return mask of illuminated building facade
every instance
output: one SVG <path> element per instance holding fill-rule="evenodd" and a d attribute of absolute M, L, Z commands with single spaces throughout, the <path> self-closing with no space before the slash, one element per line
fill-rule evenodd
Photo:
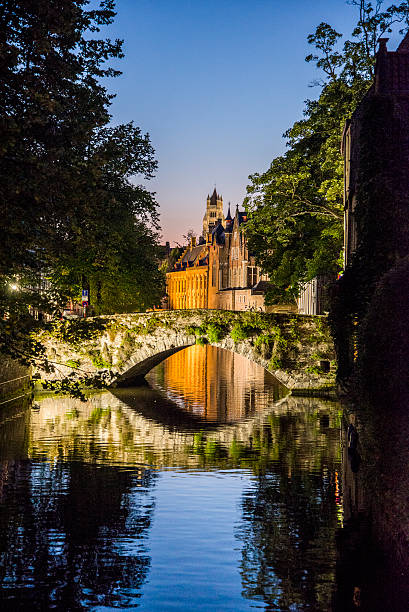
<path fill-rule="evenodd" d="M 203 220 L 203 234 L 196 245 L 196 239 L 192 238 L 190 243 L 176 263 L 174 269 L 167 274 L 167 288 L 169 309 L 203 308 L 239 311 L 247 310 L 268 311 L 277 310 L 277 307 L 265 307 L 264 296 L 268 278 L 256 264 L 254 255 L 249 252 L 246 238 L 241 229 L 247 220 L 247 213 L 236 208 L 235 217 L 231 217 L 230 204 L 227 216 L 223 215 L 223 199 L 215 191 L 207 200 L 206 211 Z M 283 306 L 285 310 L 295 310 L 295 306 Z"/>

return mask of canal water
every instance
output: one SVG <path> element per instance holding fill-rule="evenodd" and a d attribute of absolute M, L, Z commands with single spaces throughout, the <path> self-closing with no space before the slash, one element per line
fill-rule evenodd
<path fill-rule="evenodd" d="M 137 609 L 151 612 L 173 610 L 199 611 L 290 610 L 330 611 L 336 580 L 336 533 L 343 524 L 341 418 L 340 405 L 322 400 L 290 397 L 271 375 L 243 357 L 215 347 L 197 345 L 178 352 L 149 373 L 147 386 L 95 394 L 85 402 L 65 397 L 38 397 L 33 404 L 15 403 L 0 410 L 0 610 L 88 610 Z"/>

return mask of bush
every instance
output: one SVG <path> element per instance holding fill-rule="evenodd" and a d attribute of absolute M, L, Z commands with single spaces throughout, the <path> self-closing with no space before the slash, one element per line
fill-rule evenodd
<path fill-rule="evenodd" d="M 206 325 L 206 331 L 208 338 L 211 343 L 218 343 L 224 336 L 226 332 L 225 327 L 220 324 L 215 322 L 211 322 Z"/>
<path fill-rule="evenodd" d="M 208 342 L 206 338 L 202 336 L 197 336 L 196 339 L 196 344 L 203 346 L 207 344 Z"/>
<path fill-rule="evenodd" d="M 253 330 L 249 327 L 245 325 L 241 322 L 236 322 L 233 326 L 231 330 L 230 335 L 234 342 L 238 342 L 247 338 L 251 335 Z"/>
<path fill-rule="evenodd" d="M 255 347 L 258 352 L 266 357 L 272 353 L 274 346 L 275 336 L 269 333 L 264 333 L 259 335 L 256 339 L 255 343 Z"/>

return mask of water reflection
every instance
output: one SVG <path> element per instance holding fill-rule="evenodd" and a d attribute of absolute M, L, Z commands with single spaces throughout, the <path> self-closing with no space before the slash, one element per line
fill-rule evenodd
<path fill-rule="evenodd" d="M 170 357 L 149 379 L 156 388 L 144 387 L 97 394 L 84 403 L 70 398 L 43 398 L 34 409 L 18 407 L 0 422 L 1 451 L 0 488 L 0 601 L 4 609 L 78 609 L 137 608 L 144 610 L 247 610 L 257 607 L 269 610 L 327 610 L 335 584 L 335 531 L 342 523 L 342 493 L 339 486 L 341 462 L 339 433 L 340 406 L 319 400 L 281 397 L 276 381 L 260 368 L 211 347 L 193 347 Z"/>
<path fill-rule="evenodd" d="M 290 408 L 270 422 L 270 436 L 264 435 L 264 440 L 272 440 L 265 445 L 275 450 L 275 458 L 244 493 L 242 506 L 243 510 L 243 521 L 238 530 L 238 538 L 243 542 L 242 563 L 243 588 L 247 597 L 265 602 L 268 610 L 330 610 L 334 579 L 334 570 L 336 558 L 335 539 L 336 530 L 342 523 L 342 507 L 339 491 L 340 448 L 339 443 L 339 414 L 328 405 L 303 400 L 304 410 Z"/>
<path fill-rule="evenodd" d="M 64 610 L 87 609 L 98 604 L 116 606 L 135 601 L 135 596 L 146 577 L 150 561 L 144 543 L 151 521 L 154 504 L 150 491 L 153 476 L 148 470 L 138 474 L 122 471 L 106 466 L 98 467 L 86 464 L 57 462 L 53 464 L 43 462 L 17 461 L 12 466 L 3 464 L 0 469 L 7 472 L 0 502 L 0 580 L 3 587 L 0 591 L 0 601 L 4 610 L 38 610 L 54 608 Z M 133 543 L 134 554 L 130 555 L 126 549 L 130 539 Z"/>
<path fill-rule="evenodd" d="M 195 345 L 177 353 L 155 368 L 147 377 L 150 384 L 162 391 L 181 408 L 205 421 L 221 423 L 229 423 L 249 417 L 264 410 L 281 396 L 285 394 L 285 390 L 275 378 L 264 369 L 241 355 L 209 345 L 203 346 Z"/>

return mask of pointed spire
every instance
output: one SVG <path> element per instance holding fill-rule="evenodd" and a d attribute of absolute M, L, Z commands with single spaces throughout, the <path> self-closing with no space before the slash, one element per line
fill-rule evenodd
<path fill-rule="evenodd" d="M 217 205 L 217 201 L 219 198 L 219 197 L 216 191 L 216 188 L 214 188 L 214 190 L 210 199 L 210 201 L 211 205 L 215 206 Z"/>
<path fill-rule="evenodd" d="M 232 219 L 230 209 L 230 201 L 228 204 L 228 213 L 226 217 L 226 221 L 231 221 Z"/>

